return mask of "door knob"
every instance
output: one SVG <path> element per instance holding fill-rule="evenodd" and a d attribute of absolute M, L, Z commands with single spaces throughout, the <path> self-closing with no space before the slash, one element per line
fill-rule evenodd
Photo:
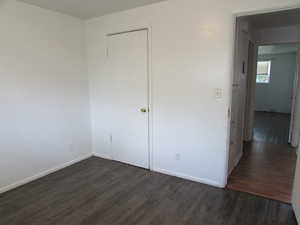
<path fill-rule="evenodd" d="M 147 109 L 145 108 L 141 108 L 140 110 L 141 112 L 146 113 L 147 111 Z"/>

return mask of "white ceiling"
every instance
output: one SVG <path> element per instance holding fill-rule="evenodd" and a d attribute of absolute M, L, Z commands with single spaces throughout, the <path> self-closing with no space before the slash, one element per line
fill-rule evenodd
<path fill-rule="evenodd" d="M 271 45 L 259 46 L 258 53 L 259 55 L 274 54 L 291 53 L 295 53 L 300 48 L 300 44 L 280 44 L 276 45 Z"/>
<path fill-rule="evenodd" d="M 300 25 L 300 9 L 291 9 L 293 10 L 288 10 L 276 12 L 261 14 L 256 15 L 248 16 L 249 21 L 254 28 L 259 29 L 274 27 L 282 27 L 287 26 Z"/>
<path fill-rule="evenodd" d="M 100 16 L 111 13 L 125 10 L 158 2 L 165 1 L 163 0 L 18 0 L 21 1 L 38 6 L 44 8 L 57 11 L 63 13 L 67 14 L 84 19 L 88 19 Z"/>

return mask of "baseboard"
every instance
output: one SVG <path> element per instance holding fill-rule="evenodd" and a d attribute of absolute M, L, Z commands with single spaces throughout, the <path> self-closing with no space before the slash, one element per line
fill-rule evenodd
<path fill-rule="evenodd" d="M 234 168 L 237 166 L 241 159 L 243 155 L 243 151 L 240 151 L 240 152 L 234 163 Z"/>
<path fill-rule="evenodd" d="M 9 191 L 18 187 L 26 184 L 43 177 L 55 172 L 62 169 L 74 164 L 91 157 L 94 154 L 88 154 L 78 158 L 53 168 L 47 170 L 39 173 L 33 176 L 26 178 L 22 180 L 6 186 L 2 188 L 0 188 L 0 194 Z"/>
<path fill-rule="evenodd" d="M 299 225 L 300 223 L 300 219 L 298 215 L 296 213 L 295 215 L 296 219 L 298 223 Z"/>
<path fill-rule="evenodd" d="M 206 185 L 214 186 L 219 188 L 223 188 L 226 186 L 223 184 L 221 184 L 217 182 L 212 180 L 199 178 L 191 176 L 181 173 L 179 173 L 163 169 L 159 168 L 153 168 L 153 170 L 152 171 L 168 175 L 177 177 L 188 180 L 194 181 L 199 183 L 208 184 Z M 109 155 L 96 153 L 93 153 L 94 156 L 105 159 L 109 160 L 113 160 L 112 159 Z"/>
<path fill-rule="evenodd" d="M 225 186 L 222 184 L 218 182 L 212 180 L 206 179 L 195 177 L 181 173 L 176 172 L 164 169 L 158 168 L 154 168 L 153 171 L 168 175 L 173 176 L 184 179 L 194 181 L 200 183 L 205 184 L 216 187 L 220 188 L 224 188 Z"/>
<path fill-rule="evenodd" d="M 105 159 L 110 160 L 112 160 L 111 156 L 110 156 L 106 154 L 102 154 L 96 153 L 94 151 L 93 156 Z"/>
<path fill-rule="evenodd" d="M 240 161 L 243 155 L 243 151 L 240 151 L 239 156 L 238 154 L 238 158 L 237 156 L 234 160 L 233 166 L 234 165 L 228 173 L 228 177 L 229 176 L 238 164 Z"/>

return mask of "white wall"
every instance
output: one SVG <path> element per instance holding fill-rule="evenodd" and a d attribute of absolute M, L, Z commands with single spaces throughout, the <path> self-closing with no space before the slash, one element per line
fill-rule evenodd
<path fill-rule="evenodd" d="M 42 174 L 47 170 L 59 167 L 68 162 L 85 156 L 91 152 L 90 145 L 90 126 L 89 115 L 87 70 L 84 59 L 84 23 L 77 19 L 12 0 L 0 1 L 0 101 L 1 105 L 0 122 L 0 192 L 8 189 L 31 179 L 30 177 Z"/>
<path fill-rule="evenodd" d="M 151 45 L 152 56 L 153 140 L 153 157 L 154 169 L 218 186 L 224 186 L 226 182 L 229 128 L 228 124 L 227 111 L 230 105 L 233 56 L 234 22 L 234 14 L 243 12 L 275 8 L 280 8 L 299 4 L 299 0 L 261 0 L 249 1 L 231 0 L 227 1 L 207 0 L 172 0 L 94 19 L 87 22 L 87 50 L 91 100 L 93 139 L 93 152 L 106 158 L 110 156 L 109 145 L 109 137 L 111 120 L 105 106 L 110 103 L 106 101 L 106 97 L 111 91 L 108 85 L 109 77 L 106 72 L 106 41 L 105 37 L 107 33 L 123 31 L 148 26 L 152 26 Z M 223 97 L 220 101 L 214 98 L 214 88 L 223 88 Z M 177 161 L 175 156 L 177 153 L 181 154 L 181 160 Z"/>
<path fill-rule="evenodd" d="M 295 75 L 296 65 L 296 53 L 289 53 L 287 54 L 281 54 L 263 55 L 258 57 L 258 60 L 271 60 L 271 78 L 270 83 L 266 84 L 256 84 L 256 111 L 267 111 L 285 113 L 291 113 L 293 89 L 293 84 Z"/>

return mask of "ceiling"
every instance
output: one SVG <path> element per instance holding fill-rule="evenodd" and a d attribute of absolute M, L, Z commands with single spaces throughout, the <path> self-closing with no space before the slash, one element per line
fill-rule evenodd
<path fill-rule="evenodd" d="M 262 14 L 247 16 L 247 18 L 253 27 L 259 29 L 274 27 L 280 27 L 287 26 L 300 25 L 300 9 L 291 9 L 293 10 L 288 10 L 275 12 Z"/>
<path fill-rule="evenodd" d="M 279 44 L 277 45 L 269 45 L 259 46 L 258 53 L 259 55 L 274 54 L 290 53 L 297 52 L 297 51 L 300 47 L 300 44 Z"/>
<path fill-rule="evenodd" d="M 63 13 L 67 14 L 84 19 L 88 19 L 116 12 L 134 8 L 163 1 L 165 0 L 18 0 L 20 1 L 38 6 L 44 8 L 57 11 Z"/>

